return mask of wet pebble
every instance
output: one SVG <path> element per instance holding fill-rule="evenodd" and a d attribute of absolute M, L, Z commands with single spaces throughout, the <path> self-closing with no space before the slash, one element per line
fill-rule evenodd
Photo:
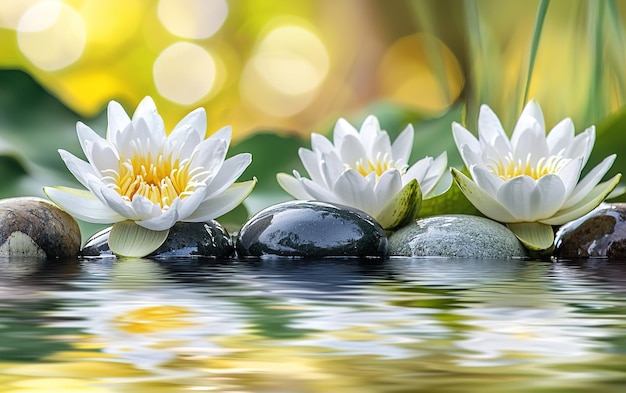
<path fill-rule="evenodd" d="M 391 256 L 435 256 L 459 258 L 520 258 L 526 256 L 525 249 L 513 233 L 504 225 L 483 217 L 468 215 L 442 215 L 420 219 L 413 222 L 393 233 L 389 238 L 389 251 Z"/>
<path fill-rule="evenodd" d="M 242 257 L 268 256 L 312 258 L 335 257 L 386 257 L 388 251 L 385 231 L 373 218 L 361 211 L 346 206 L 316 201 L 290 201 L 268 207 L 255 215 L 242 227 L 236 246 L 237 256 Z"/>
<path fill-rule="evenodd" d="M 150 258 L 198 257 L 231 258 L 234 253 L 234 247 L 230 236 L 224 227 L 215 220 L 205 222 L 193 223 L 178 222 L 171 228 L 167 239 L 157 250 L 146 257 Z M 111 226 L 95 234 L 86 242 L 81 251 L 81 256 L 113 256 L 108 244 L 108 238 Z"/>
<path fill-rule="evenodd" d="M 80 229 L 75 219 L 52 203 L 44 199 L 33 197 L 17 197 L 0 200 L 0 257 L 12 257 L 19 256 L 23 257 L 62 258 L 74 256 L 79 253 L 81 238 Z"/>
<path fill-rule="evenodd" d="M 557 231 L 555 245 L 554 256 L 558 258 L 577 258 L 600 257 L 622 258 L 626 257 L 626 203 L 616 203 L 614 204 L 603 204 L 587 215 L 564 225 Z"/>

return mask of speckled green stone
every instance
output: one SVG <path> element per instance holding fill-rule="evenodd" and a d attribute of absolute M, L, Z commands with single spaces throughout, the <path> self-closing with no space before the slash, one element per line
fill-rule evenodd
<path fill-rule="evenodd" d="M 234 246 L 230 236 L 224 227 L 215 220 L 205 222 L 195 223 L 178 222 L 172 227 L 165 242 L 155 251 L 146 257 L 152 258 L 197 257 L 230 258 L 234 253 Z M 81 251 L 81 256 L 100 256 L 104 257 L 113 255 L 108 245 L 110 227 L 95 234 L 87 240 Z"/>
<path fill-rule="evenodd" d="M 483 217 L 468 215 L 440 215 L 417 220 L 393 233 L 389 238 L 389 251 L 391 256 L 435 256 L 457 258 L 478 258 L 482 259 L 503 258 L 520 258 L 526 255 L 524 247 L 510 230 L 504 225 Z"/>
<path fill-rule="evenodd" d="M 33 197 L 19 197 L 0 200 L 0 256 L 7 257 L 21 256 L 25 257 L 62 258 L 74 256 L 79 253 L 81 238 L 80 229 L 75 219 L 52 203 L 44 199 Z"/>

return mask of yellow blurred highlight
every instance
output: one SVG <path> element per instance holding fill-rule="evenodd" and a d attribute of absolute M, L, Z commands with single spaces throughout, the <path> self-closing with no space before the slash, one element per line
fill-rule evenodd
<path fill-rule="evenodd" d="M 438 113 L 447 109 L 459 97 L 464 85 L 463 72 L 455 56 L 444 44 L 434 36 L 422 33 L 418 33 L 403 37 L 392 44 L 383 57 L 378 70 L 377 78 L 382 95 L 394 101 L 431 113 Z M 441 64 L 442 69 L 437 70 Z"/>
<path fill-rule="evenodd" d="M 195 103 L 207 95 L 215 85 L 216 73 L 216 64 L 212 55 L 205 49 L 195 44 L 184 42 L 179 42 L 168 47 L 160 54 L 154 63 L 153 70 L 154 81 L 158 91 L 163 97 L 180 104 L 187 105 Z"/>
<path fill-rule="evenodd" d="M 329 69 L 329 56 L 323 43 L 310 29 L 297 24 L 286 24 L 273 27 L 277 22 L 269 22 L 271 28 L 258 45 L 252 57 L 245 66 L 241 77 L 240 88 L 242 96 L 248 103 L 272 116 L 281 117 L 291 116 L 299 112 L 309 105 L 314 96 L 315 91 L 325 79 Z"/>
<path fill-rule="evenodd" d="M 210 37 L 220 29 L 228 14 L 228 6 L 225 0 L 160 0 L 158 6 L 158 17 L 165 27 L 173 34 L 181 37 L 193 39 L 202 39 Z"/>
<path fill-rule="evenodd" d="M 21 18 L 17 27 L 17 37 L 19 47 L 23 53 L 34 65 L 43 70 L 54 71 L 68 66 L 76 61 L 81 55 L 85 47 L 86 37 L 86 28 L 83 19 L 72 7 L 57 1 L 44 1 L 34 5 L 25 12 Z"/>
<path fill-rule="evenodd" d="M 197 325 L 192 323 L 195 313 L 180 306 L 165 305 L 161 306 L 154 306 L 135 309 L 129 311 L 123 314 L 116 316 L 112 322 L 113 326 L 128 333 L 135 334 L 146 334 L 163 332 L 173 330 L 184 329 Z"/>
<path fill-rule="evenodd" d="M 0 0 L 0 27 L 12 29 L 16 29 L 22 16 L 27 10 L 40 1 L 41 0 Z"/>

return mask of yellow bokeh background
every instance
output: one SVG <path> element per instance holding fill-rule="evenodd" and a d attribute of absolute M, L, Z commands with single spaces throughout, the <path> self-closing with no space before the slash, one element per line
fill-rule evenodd
<path fill-rule="evenodd" d="M 170 128 L 191 109 L 202 106 L 208 111 L 210 131 L 232 124 L 236 140 L 260 129 L 282 130 L 306 135 L 378 101 L 388 101 L 435 118 L 459 101 L 466 104 L 470 112 L 483 103 L 492 106 L 508 126 L 517 116 L 523 105 L 530 49 L 539 1 L 441 1 L 307 0 L 291 1 L 263 0 L 0 0 L 0 68 L 24 70 L 80 117 L 89 118 L 101 113 L 110 99 L 120 100 L 130 113 L 143 96 L 152 95 Z M 601 11 L 591 2 L 580 0 L 551 2 L 540 43 L 529 92 L 544 108 L 549 125 L 566 116 L 583 123 L 580 127 L 622 108 L 620 67 L 625 63 L 621 32 L 605 32 L 607 37 L 618 37 L 616 42 L 601 41 L 607 56 L 599 73 L 589 54 L 594 50 L 590 32 L 599 21 L 621 20 L 620 9 Z M 595 75 L 603 75 L 604 96 L 598 101 Z M 590 102 L 601 103 L 590 109 Z"/>

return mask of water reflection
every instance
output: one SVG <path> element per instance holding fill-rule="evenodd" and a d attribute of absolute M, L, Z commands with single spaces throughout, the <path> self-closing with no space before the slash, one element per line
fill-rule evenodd
<path fill-rule="evenodd" d="M 322 391 L 462 391 L 553 392 L 616 391 L 626 382 L 626 305 L 623 301 L 626 264 L 614 261 L 501 261 L 400 258 L 385 261 L 352 259 L 311 261 L 270 259 L 234 261 L 200 259 L 150 260 L 116 260 L 112 258 L 74 261 L 0 260 L 0 385 L 0 392 L 43 391 L 53 383 L 66 391 L 187 391 L 191 390 L 317 392 Z"/>

